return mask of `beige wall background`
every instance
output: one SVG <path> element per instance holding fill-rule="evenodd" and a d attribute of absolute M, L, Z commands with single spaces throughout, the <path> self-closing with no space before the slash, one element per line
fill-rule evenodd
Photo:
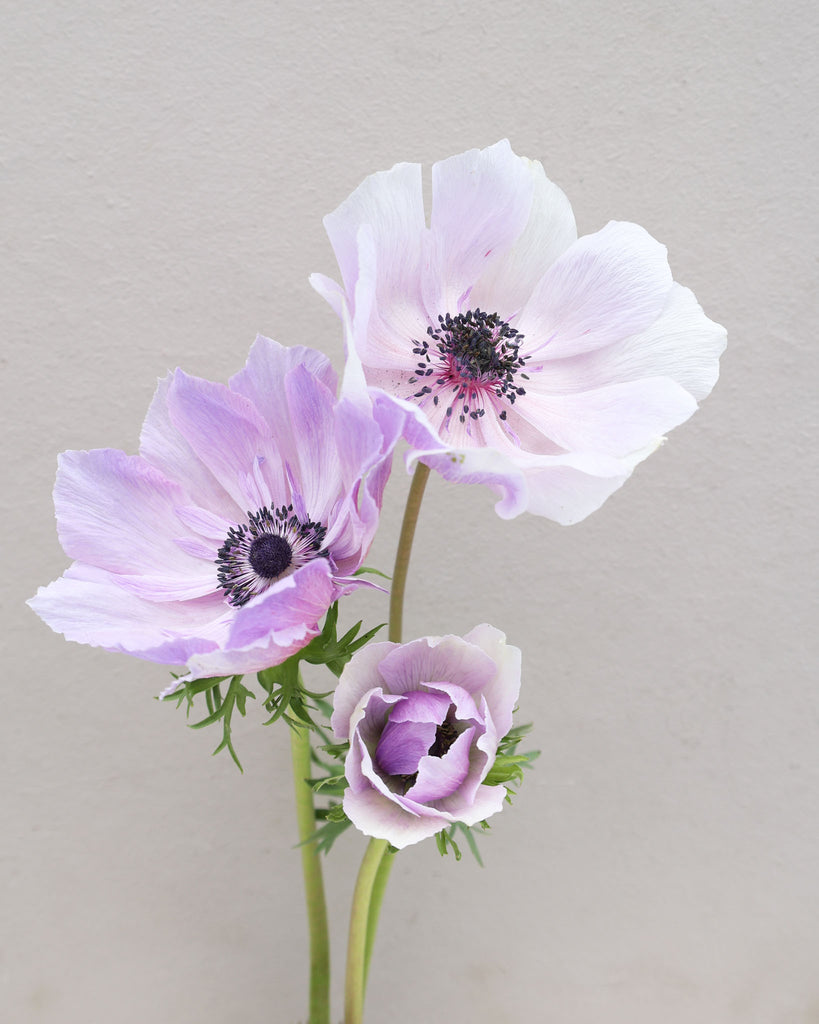
<path fill-rule="evenodd" d="M 304 1019 L 305 941 L 285 730 L 263 728 L 258 707 L 237 728 L 244 777 L 225 756 L 209 757 L 218 735 L 186 730 L 184 714 L 151 699 L 169 680 L 165 668 L 67 643 L 47 629 L 22 602 L 67 565 L 56 539 L 50 493 L 59 449 L 110 446 L 133 450 L 156 379 L 173 366 L 223 381 L 241 365 L 255 333 L 323 348 L 341 366 L 340 327 L 306 282 L 310 271 L 336 272 L 320 220 L 370 172 L 403 160 L 428 162 L 508 136 L 517 152 L 539 159 L 572 200 L 581 232 L 597 231 L 609 218 L 636 220 L 668 245 L 674 274 L 730 332 L 722 379 L 711 398 L 597 515 L 570 529 L 533 518 L 498 521 L 489 491 L 430 482 L 409 581 L 408 637 L 493 622 L 525 651 L 521 719 L 533 721 L 542 759 L 482 845 L 486 867 L 440 858 L 431 842 L 400 855 L 386 899 L 368 1006 L 371 1023 L 544 1021 L 548 1024 L 816 1024 L 819 1020 L 819 697 L 816 685 L 816 250 L 817 7 L 809 2 L 458 2 L 70 3 L 2 4 L 3 389 L 4 575 L 2 1020 L 14 1024 L 243 1024 Z M 348 833 L 332 853 L 328 878 L 339 997 L 346 915 L 363 839 Z M 389 570 L 409 479 L 397 465 L 370 563 Z M 385 619 L 384 598 L 361 594 L 347 601 L 346 618 Z"/>

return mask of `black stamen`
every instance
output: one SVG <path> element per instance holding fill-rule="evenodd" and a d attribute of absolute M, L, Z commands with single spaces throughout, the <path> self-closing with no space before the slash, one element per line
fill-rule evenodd
<path fill-rule="evenodd" d="M 454 316 L 449 313 L 437 315 L 438 326 L 428 326 L 425 333 L 434 344 L 433 355 L 437 354 L 435 363 L 430 358 L 430 340 L 413 341 L 413 353 L 423 357 L 408 383 L 415 384 L 419 377 L 434 375 L 436 388 L 452 387 L 454 404 L 461 403 L 460 423 L 468 416 L 474 420 L 486 413 L 482 406 L 483 396 L 490 395 L 507 400 L 511 404 L 526 392 L 517 379 L 528 380 L 529 376 L 522 372 L 528 357 L 519 355 L 523 336 L 495 313 L 487 313 L 477 308 Z M 433 389 L 425 385 L 411 396 L 420 400 Z M 446 409 L 447 418 L 452 415 L 453 405 Z M 502 420 L 506 418 L 504 409 L 499 415 Z M 433 399 L 434 405 L 439 404 L 437 394 Z"/>

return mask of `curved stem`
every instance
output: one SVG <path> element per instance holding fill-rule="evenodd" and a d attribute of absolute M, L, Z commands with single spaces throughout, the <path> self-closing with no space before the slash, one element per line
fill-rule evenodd
<path fill-rule="evenodd" d="M 311 749 L 309 728 L 291 725 L 290 733 L 298 828 L 301 850 L 302 863 L 309 932 L 310 956 L 309 1024 L 330 1024 L 329 984 L 330 976 L 328 927 L 322 870 L 319 852 L 314 842 L 305 842 L 315 830 L 313 792 L 307 780 L 311 774 Z"/>
<path fill-rule="evenodd" d="M 408 496 L 397 549 L 391 589 L 388 640 L 400 644 L 402 635 L 404 595 L 410 557 L 419 510 L 430 470 L 427 466 L 419 462 L 416 466 Z"/>
<path fill-rule="evenodd" d="M 344 1024 L 362 1024 L 367 953 L 370 929 L 370 911 L 373 889 L 377 874 L 388 845 L 387 840 L 371 839 L 361 864 L 354 892 L 348 939 L 346 984 L 345 989 L 345 1013 Z"/>

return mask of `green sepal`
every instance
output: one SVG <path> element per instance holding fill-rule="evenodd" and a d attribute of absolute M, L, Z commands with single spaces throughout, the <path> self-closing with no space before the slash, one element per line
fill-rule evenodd
<path fill-rule="evenodd" d="M 480 867 L 484 867 L 473 832 L 474 827 L 483 830 L 489 830 L 489 825 L 484 819 L 475 826 L 468 826 L 460 821 L 447 828 L 435 834 L 436 845 L 441 856 L 447 856 L 450 848 L 453 852 L 457 863 L 462 859 L 462 853 L 453 835 L 457 832 L 462 834 L 472 854 Z"/>
<path fill-rule="evenodd" d="M 195 694 L 205 692 L 209 713 L 204 719 L 188 725 L 192 729 L 200 729 L 221 721 L 223 733 L 221 741 L 213 752 L 213 756 L 226 748 L 239 770 L 243 773 L 243 768 L 233 745 L 231 737 L 231 723 L 234 710 L 245 717 L 247 700 L 255 698 L 255 694 L 243 684 L 241 674 L 230 677 L 222 677 L 217 679 L 199 680 L 186 684 L 184 689 L 170 696 L 178 697 L 177 708 L 181 705 L 182 699 L 188 698 L 188 714 Z M 227 678 L 231 679 L 226 695 L 222 696 L 220 686 Z"/>
<path fill-rule="evenodd" d="M 338 677 L 355 652 L 364 646 L 382 629 L 385 624 L 380 624 L 358 637 L 363 620 L 359 621 L 339 639 L 337 635 L 338 611 L 338 602 L 335 602 L 328 611 L 321 633 L 296 655 L 311 664 L 324 664 Z"/>
<path fill-rule="evenodd" d="M 523 770 L 530 767 L 540 755 L 540 750 L 535 750 L 517 754 L 517 747 L 525 735 L 529 733 L 533 725 L 529 723 L 512 728 L 500 741 L 494 764 L 483 781 L 485 785 L 519 785 L 523 780 Z"/>

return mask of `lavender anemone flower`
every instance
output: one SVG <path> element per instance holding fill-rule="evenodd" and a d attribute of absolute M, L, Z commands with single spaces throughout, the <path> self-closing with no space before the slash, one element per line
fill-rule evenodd
<path fill-rule="evenodd" d="M 346 400 L 335 403 L 336 377 L 326 357 L 303 347 L 286 348 L 259 336 L 244 367 L 226 386 L 175 372 L 160 382 L 142 428 L 139 456 L 112 449 L 65 452 L 60 458 L 54 496 L 59 538 L 66 554 L 76 560 L 59 580 L 40 590 L 29 603 L 45 622 L 68 639 L 162 663 L 187 666 L 187 679 L 250 672 L 280 663 L 309 642 L 331 603 L 363 582 L 352 575 L 359 568 L 375 532 L 392 451 L 374 417 Z"/>
<path fill-rule="evenodd" d="M 509 732 L 520 687 L 520 650 L 506 644 L 504 633 L 485 623 L 464 636 L 425 637 L 403 645 L 388 642 L 372 644 L 358 652 L 345 667 L 335 692 L 332 726 L 337 739 L 351 742 L 344 769 L 349 784 L 344 797 L 344 810 L 354 825 L 367 835 L 387 840 L 398 849 L 428 837 L 458 821 L 471 826 L 502 809 L 507 789 L 482 783 L 495 761 L 499 741 Z"/>
<path fill-rule="evenodd" d="M 496 511 L 506 519 L 527 510 L 570 525 L 596 510 L 661 442 L 665 433 L 688 418 L 715 384 L 726 331 L 705 316 L 692 293 L 673 281 L 663 246 L 636 224 L 612 221 L 596 233 L 578 239 L 571 207 L 563 192 L 547 179 L 540 163 L 516 156 L 505 139 L 488 149 L 469 151 L 433 165 L 430 227 L 426 227 L 420 165 L 404 163 L 367 178 L 324 222 L 342 272 L 343 288 L 319 274 L 311 283 L 345 320 L 348 351 L 347 379 L 356 386 L 382 389 L 403 407 L 410 462 L 419 459 L 449 478 L 489 484 L 500 497 Z"/>

